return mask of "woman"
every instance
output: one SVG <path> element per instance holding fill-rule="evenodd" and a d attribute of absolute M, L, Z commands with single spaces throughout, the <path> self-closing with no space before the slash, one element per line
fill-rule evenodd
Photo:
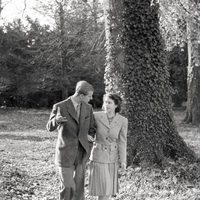
<path fill-rule="evenodd" d="M 109 94 L 105 94 L 103 100 L 103 111 L 97 112 L 94 113 L 95 118 L 97 126 L 96 139 L 93 146 L 91 153 L 90 159 L 91 161 L 90 166 L 89 189 L 89 194 L 93 196 L 98 196 L 98 200 L 106 200 L 118 192 L 118 164 L 124 171 L 126 168 L 126 153 L 127 139 L 127 135 L 128 119 L 119 114 L 121 109 L 121 105 L 122 99 L 116 94 L 111 93 Z"/>

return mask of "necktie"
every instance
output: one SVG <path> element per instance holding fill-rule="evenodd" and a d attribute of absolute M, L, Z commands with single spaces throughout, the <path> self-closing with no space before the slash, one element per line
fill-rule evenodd
<path fill-rule="evenodd" d="M 76 107 L 76 111 L 77 117 L 79 120 L 80 112 L 80 105 L 79 103 Z"/>

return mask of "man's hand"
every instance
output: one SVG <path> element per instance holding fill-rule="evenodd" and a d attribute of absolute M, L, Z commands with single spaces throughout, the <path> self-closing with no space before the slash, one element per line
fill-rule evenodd
<path fill-rule="evenodd" d="M 67 121 L 66 117 L 63 117 L 59 115 L 60 116 L 56 115 L 56 122 L 59 123 L 67 122 L 68 120 Z"/>
<path fill-rule="evenodd" d="M 57 113 L 55 118 L 57 123 L 61 123 L 69 121 L 65 118 L 67 117 L 63 117 L 61 114 L 59 106 L 57 112 Z"/>

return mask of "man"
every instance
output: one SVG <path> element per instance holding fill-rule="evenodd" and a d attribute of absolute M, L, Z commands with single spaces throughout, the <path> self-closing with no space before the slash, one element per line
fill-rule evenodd
<path fill-rule="evenodd" d="M 47 124 L 47 130 L 50 131 L 58 130 L 58 138 L 56 146 L 55 164 L 58 166 L 58 172 L 61 184 L 61 189 L 59 195 L 59 200 L 84 200 L 84 189 L 85 167 L 90 151 L 90 146 L 89 142 L 92 142 L 95 132 L 95 123 L 93 113 L 92 106 L 87 103 L 92 99 L 92 97 L 94 90 L 92 86 L 88 82 L 84 81 L 79 81 L 76 86 L 75 93 L 70 97 L 65 100 L 55 104 L 53 107 L 49 120 Z"/>

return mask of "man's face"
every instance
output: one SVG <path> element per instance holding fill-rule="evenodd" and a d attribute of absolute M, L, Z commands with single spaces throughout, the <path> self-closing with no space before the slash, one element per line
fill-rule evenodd
<path fill-rule="evenodd" d="M 88 94 L 86 95 L 82 95 L 82 96 L 81 100 L 85 102 L 86 103 L 87 103 L 91 100 L 93 99 L 93 91 L 88 91 Z"/>

